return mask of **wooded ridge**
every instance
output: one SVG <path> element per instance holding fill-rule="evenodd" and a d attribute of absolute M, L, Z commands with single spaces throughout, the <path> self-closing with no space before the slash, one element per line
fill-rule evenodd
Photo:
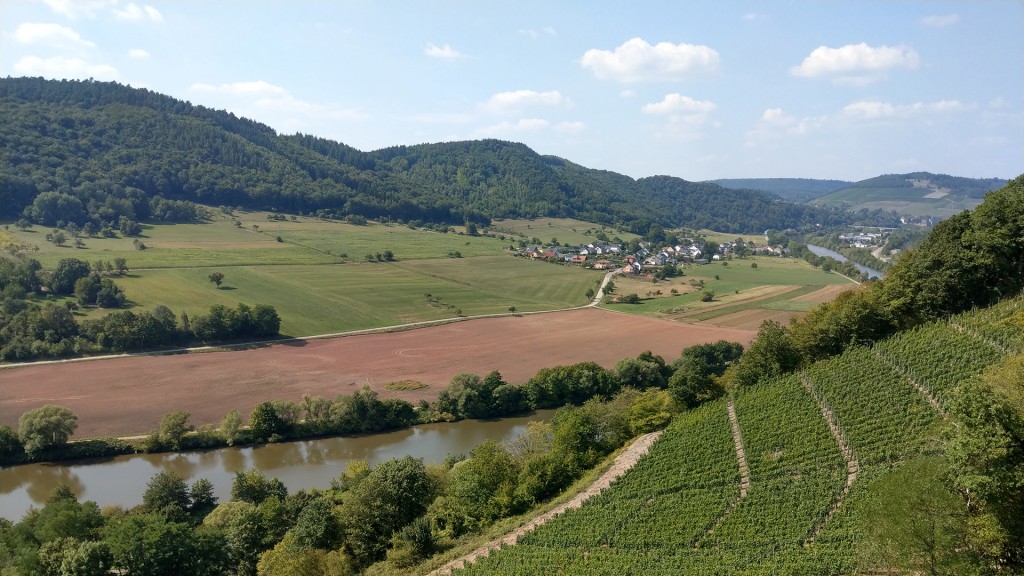
<path fill-rule="evenodd" d="M 712 183 L 662 176 L 634 179 L 617 173 L 587 168 L 558 157 L 540 155 L 521 143 L 487 140 L 399 146 L 368 152 L 311 135 L 280 135 L 264 124 L 146 90 L 108 82 L 7 78 L 0 80 L 0 116 L 6 129 L 0 135 L 0 220 L 25 218 L 48 227 L 62 222 L 117 227 L 121 216 L 131 220 L 170 220 L 195 216 L 166 208 L 180 201 L 298 213 L 461 224 L 465 222 L 487 223 L 493 218 L 558 216 L 616 225 L 642 233 L 652 226 L 706 228 L 732 233 L 859 223 L 891 225 L 896 217 L 882 211 L 853 213 L 838 209 L 791 204 L 764 192 L 727 189 Z"/>

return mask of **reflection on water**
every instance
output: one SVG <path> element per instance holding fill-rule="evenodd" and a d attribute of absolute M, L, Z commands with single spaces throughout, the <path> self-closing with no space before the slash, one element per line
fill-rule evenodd
<path fill-rule="evenodd" d="M 550 420 L 554 411 L 540 411 L 530 416 L 484 421 L 475 420 L 444 424 L 429 424 L 382 434 L 282 443 L 254 447 L 228 448 L 196 453 L 166 454 L 143 454 L 69 464 L 34 464 L 0 469 L 0 516 L 17 522 L 31 506 L 41 506 L 57 486 L 65 483 L 82 500 L 94 500 L 101 506 L 118 504 L 127 507 L 140 504 L 148 481 L 160 471 L 174 472 L 190 483 L 205 477 L 213 483 L 216 496 L 223 501 L 228 500 L 235 473 L 253 467 L 261 469 L 267 476 L 280 479 L 291 491 L 312 487 L 325 488 L 343 471 L 351 460 L 364 459 L 373 464 L 410 454 L 427 462 L 440 462 L 450 454 L 467 452 L 486 439 L 507 440 L 522 432 L 530 420 Z"/>
<path fill-rule="evenodd" d="M 809 250 L 816 255 L 822 257 L 828 257 L 843 262 L 847 262 L 850 260 L 841 254 L 830 249 L 814 245 L 807 245 Z M 884 278 L 884 273 L 875 269 L 850 261 L 859 272 L 867 274 L 868 278 Z"/>

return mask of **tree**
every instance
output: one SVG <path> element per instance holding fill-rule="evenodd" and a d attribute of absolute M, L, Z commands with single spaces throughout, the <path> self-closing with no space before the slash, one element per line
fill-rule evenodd
<path fill-rule="evenodd" d="M 163 471 L 153 476 L 147 484 L 143 497 L 143 504 L 149 512 L 162 514 L 170 520 L 177 522 L 185 521 L 188 517 L 188 513 L 191 502 L 187 485 L 184 479 L 176 473 Z"/>
<path fill-rule="evenodd" d="M 287 495 L 287 489 L 279 479 L 272 478 L 268 479 L 259 469 L 252 469 L 241 472 L 237 472 L 232 484 L 231 495 L 233 500 L 245 501 L 257 505 L 270 498 L 274 497 L 283 501 Z"/>
<path fill-rule="evenodd" d="M 67 238 L 64 232 L 60 230 L 58 230 L 53 233 L 52 239 L 53 238 L 52 242 L 58 246 L 62 246 L 67 242 Z"/>
<path fill-rule="evenodd" d="M 700 297 L 701 302 L 710 302 L 714 300 L 715 294 L 714 290 L 702 290 Z"/>
<path fill-rule="evenodd" d="M 55 294 L 67 295 L 72 293 L 78 279 L 89 276 L 91 270 L 88 263 L 82 260 L 71 258 L 60 259 L 57 265 L 51 273 L 48 286 L 51 292 Z"/>
<path fill-rule="evenodd" d="M 346 534 L 344 546 L 360 566 L 365 566 L 384 558 L 389 541 L 394 533 L 424 513 L 433 498 L 433 485 L 421 460 L 406 456 L 399 459 L 388 460 L 379 465 L 362 481 L 352 491 L 342 504 L 341 511 Z"/>
<path fill-rule="evenodd" d="M 96 294 L 96 301 L 97 305 L 103 308 L 119 308 L 124 305 L 126 298 L 122 290 L 116 285 L 112 279 L 108 278 L 104 278 L 100 280 L 100 287 Z"/>
<path fill-rule="evenodd" d="M 515 315 L 517 312 L 517 307 L 515 306 L 510 306 L 508 309 L 508 310 L 510 314 Z"/>
<path fill-rule="evenodd" d="M 752 262 L 751 264 L 751 268 L 753 269 L 757 269 L 758 267 L 757 263 L 756 262 Z"/>
<path fill-rule="evenodd" d="M 736 366 L 735 375 L 735 382 L 741 386 L 753 385 L 759 381 L 793 371 L 800 366 L 803 360 L 800 352 L 793 341 L 788 331 L 778 323 L 767 319 L 761 325 L 757 337 L 740 359 Z"/>
<path fill-rule="evenodd" d="M 276 437 L 282 436 L 286 431 L 286 423 L 277 412 L 271 402 L 264 402 L 257 405 L 250 415 L 249 425 L 254 438 L 260 440 L 266 441 Z"/>
<path fill-rule="evenodd" d="M 132 575 L 175 576 L 184 573 L 192 573 L 190 568 L 199 560 L 196 556 L 192 529 L 186 524 L 169 521 L 164 516 L 157 514 L 132 514 L 113 518 L 104 530 L 104 540 L 109 544 L 114 560 L 114 566 L 125 569 Z"/>
<path fill-rule="evenodd" d="M 225 417 L 220 427 L 221 432 L 226 442 L 229 446 L 233 445 L 239 438 L 239 434 L 242 424 L 242 415 L 236 410 L 231 410 Z"/>
<path fill-rule="evenodd" d="M 682 357 L 680 362 L 676 364 L 676 370 L 668 380 L 668 390 L 674 400 L 681 406 L 688 408 L 693 408 L 705 402 L 722 396 L 725 391 L 716 381 L 714 377 L 713 369 L 704 358 L 697 356 Z"/>
<path fill-rule="evenodd" d="M 69 409 L 55 405 L 47 405 L 24 413 L 19 420 L 19 437 L 27 453 L 34 455 L 49 448 L 60 446 L 66 443 L 77 427 L 77 417 Z"/>
<path fill-rule="evenodd" d="M 300 549 L 315 548 L 329 551 L 338 547 L 341 543 L 343 534 L 341 524 L 334 512 L 333 502 L 327 496 L 321 496 L 307 503 L 297 517 L 294 527 L 290 531 L 294 539 L 292 544 Z"/>
<path fill-rule="evenodd" d="M 74 294 L 79 304 L 84 305 L 96 304 L 96 299 L 101 287 L 99 277 L 94 274 L 79 278 L 74 285 Z"/>
<path fill-rule="evenodd" d="M 224 280 L 225 277 L 223 273 L 218 271 L 216 271 L 209 274 L 208 277 L 209 281 L 215 284 L 219 288 Z"/>
<path fill-rule="evenodd" d="M 159 428 L 159 439 L 162 444 L 169 447 L 174 450 L 180 449 L 183 437 L 195 427 L 187 423 L 191 413 L 186 411 L 180 410 L 168 413 L 162 418 Z"/>

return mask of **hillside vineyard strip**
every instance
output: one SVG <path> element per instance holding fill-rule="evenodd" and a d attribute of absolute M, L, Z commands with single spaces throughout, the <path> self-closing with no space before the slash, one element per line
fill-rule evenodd
<path fill-rule="evenodd" d="M 531 574 L 615 575 L 622 574 L 842 574 L 856 571 L 861 533 L 857 515 L 873 497 L 873 483 L 912 458 L 938 450 L 940 414 L 901 372 L 909 370 L 942 394 L 948 394 L 957 381 L 978 373 L 1024 342 L 1024 332 L 1009 322 L 1019 321 L 1024 299 L 1019 298 L 981 312 L 972 312 L 899 335 L 870 349 L 860 347 L 812 366 L 801 375 L 788 375 L 738 392 L 734 400 L 750 472 L 749 495 L 739 500 L 739 470 L 723 398 L 681 416 L 631 471 L 581 508 L 549 522 L 512 547 L 494 553 L 459 573 L 496 575 Z M 860 468 L 856 481 L 844 496 L 847 463 L 822 414 L 822 406 L 828 410 Z M 987 341 L 999 337 L 1004 351 Z M 875 354 L 881 348 L 891 364 Z M 810 384 L 810 392 L 801 385 L 801 376 Z"/>

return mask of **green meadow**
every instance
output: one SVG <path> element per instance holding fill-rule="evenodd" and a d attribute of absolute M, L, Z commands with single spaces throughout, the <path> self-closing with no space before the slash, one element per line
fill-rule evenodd
<path fill-rule="evenodd" d="M 520 234 L 529 239 L 536 237 L 543 243 L 547 243 L 556 238 L 560 244 L 581 245 L 598 241 L 596 234 L 602 230 L 609 239 L 617 237 L 624 241 L 639 238 L 636 234 L 601 225 L 569 218 L 540 218 L 531 220 L 519 219 L 507 219 L 495 220 L 492 224 L 492 228 L 499 233 L 503 232 Z M 516 237 L 517 242 L 522 238 Z"/>
<path fill-rule="evenodd" d="M 693 317 L 697 319 L 709 319 L 729 313 L 750 309 L 781 310 L 799 312 L 808 310 L 813 304 L 791 300 L 827 285 L 852 283 L 848 278 L 814 268 L 804 261 L 791 258 L 753 257 L 684 267 L 684 277 L 673 279 L 672 284 L 692 280 L 704 280 L 704 289 L 715 292 L 715 299 L 710 302 L 701 302 L 701 291 L 677 295 L 646 298 L 646 290 L 661 290 L 664 294 L 669 292 L 671 283 L 644 283 L 641 290 L 632 282 L 615 292 L 620 296 L 634 292 L 643 299 L 637 304 L 606 302 L 601 306 L 611 310 L 643 315 L 662 316 L 693 311 L 720 305 L 725 301 L 733 303 L 726 308 Z M 759 289 L 771 286 L 794 286 L 799 288 L 763 299 L 764 291 Z M 752 268 L 751 263 L 757 263 L 757 268 Z"/>

